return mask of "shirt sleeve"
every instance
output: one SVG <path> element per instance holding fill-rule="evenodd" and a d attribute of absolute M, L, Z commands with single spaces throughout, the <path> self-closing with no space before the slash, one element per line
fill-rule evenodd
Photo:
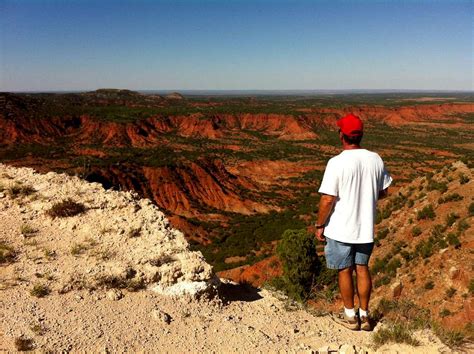
<path fill-rule="evenodd" d="M 384 166 L 383 171 L 380 186 L 379 191 L 380 191 L 384 190 L 390 186 L 393 180 L 389 173 L 388 172 Z"/>
<path fill-rule="evenodd" d="M 327 165 L 325 171 L 320 187 L 318 191 L 319 193 L 326 194 L 334 196 L 339 196 L 339 178 L 337 173 L 337 169 L 333 162 L 329 160 Z"/>

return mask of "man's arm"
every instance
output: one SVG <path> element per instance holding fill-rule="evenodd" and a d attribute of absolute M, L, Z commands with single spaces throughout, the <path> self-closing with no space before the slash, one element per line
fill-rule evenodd
<path fill-rule="evenodd" d="M 324 231 L 324 226 L 325 226 L 332 211 L 337 197 L 331 195 L 323 194 L 320 200 L 318 216 L 317 223 L 316 228 L 317 226 L 316 236 L 318 240 L 324 242 L 325 239 L 323 235 Z"/>

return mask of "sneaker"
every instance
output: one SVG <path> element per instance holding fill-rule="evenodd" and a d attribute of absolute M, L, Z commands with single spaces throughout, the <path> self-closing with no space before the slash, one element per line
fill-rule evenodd
<path fill-rule="evenodd" d="M 341 312 L 337 314 L 333 314 L 332 317 L 335 322 L 342 325 L 347 328 L 351 330 L 359 330 L 360 328 L 359 321 L 357 315 L 352 317 L 347 316 L 343 310 L 342 312 Z"/>
<path fill-rule="evenodd" d="M 370 318 L 366 316 L 361 316 L 360 319 L 360 329 L 366 331 L 372 331 L 372 326 L 370 320 Z"/>

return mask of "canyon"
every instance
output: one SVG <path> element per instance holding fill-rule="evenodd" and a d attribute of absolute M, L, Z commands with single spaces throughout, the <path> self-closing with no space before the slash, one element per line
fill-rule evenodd
<path fill-rule="evenodd" d="M 281 266 L 275 255 L 275 246 L 286 229 L 306 229 L 312 233 L 319 200 L 317 191 L 327 160 L 341 151 L 335 121 L 349 112 L 359 115 L 366 125 L 363 146 L 380 153 L 395 181 L 390 193 L 395 197 L 417 179 L 462 159 L 468 169 L 472 169 L 474 133 L 472 129 L 474 114 L 474 96 L 462 93 L 428 97 L 424 94 L 324 95 L 313 97 L 185 97 L 176 93 L 172 95 L 152 95 L 126 90 L 107 89 L 81 93 L 36 94 L 0 93 L 0 161 L 12 166 L 33 168 L 44 173 L 52 171 L 78 176 L 90 182 L 98 182 L 107 189 L 136 192 L 140 196 L 149 199 L 163 211 L 174 227 L 182 231 L 193 250 L 201 251 L 219 275 L 260 286 L 281 274 Z M 392 249 L 382 241 L 376 255 L 382 259 Z M 380 292 L 386 292 L 397 280 L 383 278 Z M 394 226 L 385 221 L 376 227 L 378 231 L 388 229 L 395 235 Z M 457 315 L 453 308 L 448 308 L 454 315 L 440 318 L 447 323 Z M 461 241 L 469 246 L 470 238 L 462 236 Z M 454 327 L 466 321 L 452 320 Z M 465 278 L 459 287 L 465 287 L 469 279 Z M 405 292 L 412 292 L 405 281 Z"/>

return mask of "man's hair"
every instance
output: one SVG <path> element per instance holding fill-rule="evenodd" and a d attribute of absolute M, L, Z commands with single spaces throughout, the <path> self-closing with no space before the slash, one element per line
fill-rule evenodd
<path fill-rule="evenodd" d="M 345 134 L 343 134 L 343 138 L 346 142 L 347 143 L 351 145 L 359 145 L 362 139 L 363 135 L 363 134 L 353 136 L 349 136 Z"/>

